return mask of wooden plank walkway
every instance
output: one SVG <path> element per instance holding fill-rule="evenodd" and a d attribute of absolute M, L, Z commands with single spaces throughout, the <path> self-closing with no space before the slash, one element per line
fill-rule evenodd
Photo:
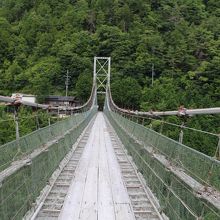
<path fill-rule="evenodd" d="M 133 220 L 135 219 L 128 194 L 123 182 L 121 172 L 110 138 L 104 118 L 103 113 L 98 113 L 97 117 L 95 121 L 90 135 L 81 158 L 73 180 L 71 184 L 62 209 L 58 219 L 73 220 Z"/>

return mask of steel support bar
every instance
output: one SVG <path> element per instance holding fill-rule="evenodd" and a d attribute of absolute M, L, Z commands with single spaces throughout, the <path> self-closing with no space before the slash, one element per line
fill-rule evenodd
<path fill-rule="evenodd" d="M 123 113 L 132 115 L 143 116 L 153 117 L 156 116 L 169 116 L 173 115 L 182 116 L 187 115 L 189 116 L 207 114 L 220 114 L 220 107 L 211 108 L 195 109 L 185 109 L 183 113 L 183 111 L 174 110 L 176 111 L 153 111 L 145 112 L 128 110 L 120 108 L 116 105 L 112 99 L 111 95 L 111 91 L 109 91 L 110 93 L 110 100 L 114 108 Z"/>
<path fill-rule="evenodd" d="M 4 96 L 0 96 L 0 102 L 4 102 L 13 103 L 15 100 L 9 97 Z"/>
<path fill-rule="evenodd" d="M 14 110 L 14 118 L 16 133 L 16 141 L 19 142 L 20 137 L 19 130 L 19 126 L 18 113 L 16 107 Z"/>
<path fill-rule="evenodd" d="M 160 111 L 162 112 L 157 111 L 153 112 L 155 111 L 149 112 L 134 112 L 133 110 L 133 114 L 140 115 L 145 115 L 150 116 L 148 115 L 155 116 L 153 115 L 157 116 L 161 116 L 178 115 L 193 115 L 210 114 L 220 114 L 220 107 L 215 107 L 217 108 L 212 108 L 196 109 L 186 109 L 184 113 L 183 113 L 179 111 Z"/>
<path fill-rule="evenodd" d="M 5 102 L 10 103 L 14 105 L 22 105 L 38 108 L 47 109 L 51 106 L 48 105 L 45 105 L 31 102 L 25 101 L 14 99 L 10 97 L 0 96 L 0 102 Z"/>
<path fill-rule="evenodd" d="M 12 105 L 17 106 L 23 105 L 46 110 L 56 110 L 60 111 L 61 110 L 72 111 L 80 110 L 90 105 L 93 106 L 95 103 L 96 91 L 95 86 L 93 86 L 92 91 L 90 97 L 86 103 L 81 106 L 74 107 L 60 106 L 57 107 L 48 105 L 41 104 L 29 102 L 28 101 L 24 101 L 20 100 L 5 96 L 0 96 L 0 102 L 4 102 L 9 103 Z"/>

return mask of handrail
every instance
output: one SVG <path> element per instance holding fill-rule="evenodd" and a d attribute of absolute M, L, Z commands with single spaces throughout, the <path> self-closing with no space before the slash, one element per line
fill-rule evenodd
<path fill-rule="evenodd" d="M 5 96 L 0 96 L 0 101 L 10 103 L 12 105 L 18 106 L 23 105 L 32 107 L 39 108 L 46 110 L 65 110 L 70 111 L 81 110 L 86 107 L 89 106 L 90 108 L 94 105 L 95 101 L 95 86 L 93 85 L 91 93 L 89 98 L 86 103 L 81 106 L 74 107 L 64 106 L 59 106 L 57 107 L 49 105 L 44 104 L 34 103 L 26 101 L 24 101 L 9 97 Z M 91 106 L 88 105 L 90 105 L 91 102 Z"/>
<path fill-rule="evenodd" d="M 114 102 L 112 98 L 110 87 L 108 88 L 109 92 L 110 101 L 113 107 L 117 110 L 123 113 L 131 115 L 140 116 L 154 117 L 163 116 L 169 116 L 173 115 L 182 116 L 189 116 L 207 114 L 220 114 L 220 107 L 208 108 L 191 109 L 181 108 L 179 110 L 167 111 L 148 111 L 148 112 L 128 110 L 118 107 Z"/>

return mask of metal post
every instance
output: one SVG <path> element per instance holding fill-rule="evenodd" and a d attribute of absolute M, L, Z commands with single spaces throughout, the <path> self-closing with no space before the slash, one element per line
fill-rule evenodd
<path fill-rule="evenodd" d="M 49 131 L 51 134 L 51 123 L 50 116 L 48 119 Z"/>
<path fill-rule="evenodd" d="M 219 135 L 218 147 L 219 155 L 219 159 L 220 157 L 220 135 Z"/>
<path fill-rule="evenodd" d="M 218 136 L 218 142 L 215 154 L 215 158 L 220 159 L 220 133 Z"/>
<path fill-rule="evenodd" d="M 20 145 L 20 140 L 19 142 L 20 138 L 19 129 L 19 124 L 18 111 L 18 107 L 15 106 L 14 109 L 14 118 L 16 133 L 16 140 L 17 152 L 14 157 L 13 160 L 14 162 L 14 160 L 19 153 L 20 155 L 21 150 Z"/>
<path fill-rule="evenodd" d="M 154 81 L 154 77 L 155 73 L 154 68 L 154 64 L 152 64 L 152 72 L 151 70 L 152 74 L 152 86 L 153 88 Z"/>
<path fill-rule="evenodd" d="M 66 77 L 65 83 L 66 89 L 66 98 L 68 95 L 68 88 L 69 82 L 69 78 L 71 78 L 69 75 L 69 71 L 68 69 L 65 77 Z"/>
<path fill-rule="evenodd" d="M 66 97 L 65 110 L 65 115 L 67 115 L 67 111 L 68 101 L 67 102 L 68 90 L 69 80 L 71 77 L 69 75 L 69 71 L 68 69 L 65 77 L 66 77 L 65 83 L 66 89 Z"/>
<path fill-rule="evenodd" d="M 181 130 L 179 136 L 179 141 L 182 145 L 183 141 L 183 136 L 184 134 L 183 129 L 184 123 L 182 123 L 181 126 Z"/>
<path fill-rule="evenodd" d="M 19 125 L 18 110 L 16 106 L 14 109 L 14 118 L 16 133 L 16 140 L 18 144 L 19 142 L 20 135 L 19 132 Z"/>
<path fill-rule="evenodd" d="M 38 113 L 36 116 L 36 124 L 37 130 L 40 129 L 39 118 L 38 117 Z"/>
<path fill-rule="evenodd" d="M 93 83 L 96 87 L 96 63 L 97 59 L 98 58 L 94 57 L 94 64 L 93 77 Z"/>
<path fill-rule="evenodd" d="M 145 125 L 145 120 L 146 119 L 142 118 L 142 125 L 145 126 L 144 123 Z"/>
<path fill-rule="evenodd" d="M 160 128 L 160 133 L 161 135 L 163 131 L 164 121 L 164 120 L 162 120 Z"/>
<path fill-rule="evenodd" d="M 109 56 L 108 61 L 108 88 L 110 88 L 110 79 L 111 65 L 111 59 Z"/>

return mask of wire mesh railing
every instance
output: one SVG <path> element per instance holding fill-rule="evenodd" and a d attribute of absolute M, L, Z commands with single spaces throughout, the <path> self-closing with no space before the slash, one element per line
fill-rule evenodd
<path fill-rule="evenodd" d="M 87 112 L 84 113 L 72 116 L 67 119 L 58 122 L 54 124 L 37 130 L 16 140 L 12 141 L 1 146 L 0 147 L 0 171 L 1 171 L 8 167 L 12 162 L 17 160 L 32 152 L 36 149 L 40 147 L 45 145 L 47 142 L 51 141 L 56 137 L 62 135 L 73 126 L 76 125 L 86 118 Z"/>
<path fill-rule="evenodd" d="M 161 161 L 155 158 L 153 154 L 157 154 L 165 158 L 169 165 L 175 167 L 180 170 L 202 186 L 204 186 L 203 190 L 217 192 L 217 196 L 220 189 L 220 181 L 219 177 L 220 169 L 220 161 L 216 160 L 180 143 L 152 130 L 134 122 L 110 110 L 111 103 L 106 102 L 105 109 L 105 113 L 130 154 L 145 178 L 147 184 L 156 195 L 160 202 L 161 209 L 169 218 L 174 220 L 179 219 L 185 220 L 186 219 L 211 219 L 215 220 L 220 219 L 220 210 L 217 205 L 218 201 L 214 206 L 214 200 L 211 202 L 199 194 L 192 185 L 188 184 L 174 172 L 173 172 Z M 147 151 L 147 147 L 150 147 L 151 151 Z"/>
<path fill-rule="evenodd" d="M 217 159 L 220 159 L 220 135 L 213 132 L 201 130 L 201 129 L 186 126 L 186 125 L 183 121 L 187 120 L 186 119 L 180 118 L 173 118 L 172 116 L 171 120 L 174 119 L 180 123 L 182 121 L 182 124 L 175 123 L 162 119 L 145 117 L 136 115 L 130 115 L 117 111 L 117 112 L 130 120 L 143 125 L 149 128 L 170 138 L 186 145 L 209 156 L 211 156 Z M 187 124 L 190 122 L 192 125 L 195 120 L 196 119 L 187 118 L 188 122 Z"/>
<path fill-rule="evenodd" d="M 37 156 L 32 159 L 30 163 L 22 167 L 11 175 L 6 178 L 1 182 L 0 193 L 0 220 L 17 219 L 21 219 L 31 207 L 31 205 L 36 199 L 52 174 L 56 169 L 61 161 L 69 151 L 96 112 L 97 108 L 95 107 L 88 111 L 68 118 L 53 125 L 37 131 L 24 137 L 20 143 L 21 151 L 27 154 L 43 144 L 44 144 L 51 140 L 55 137 L 60 136 L 60 138 L 49 146 L 47 150 L 43 151 Z M 10 157 L 4 160 L 3 165 L 8 164 L 17 152 L 17 144 L 12 142 L 6 147 L 11 150 Z"/>

